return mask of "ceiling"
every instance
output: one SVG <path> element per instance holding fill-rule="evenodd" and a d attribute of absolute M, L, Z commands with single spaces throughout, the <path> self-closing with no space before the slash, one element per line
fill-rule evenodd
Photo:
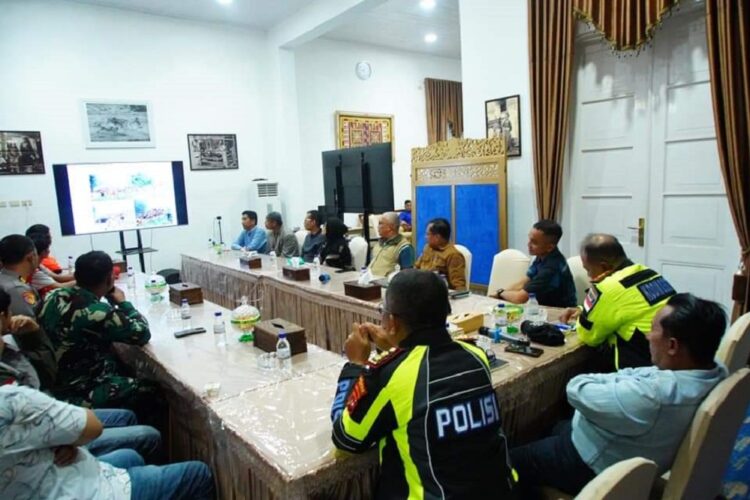
<path fill-rule="evenodd" d="M 201 21 L 218 22 L 244 26 L 256 29 L 267 30 L 279 22 L 291 16 L 310 3 L 310 0 L 236 0 L 228 6 L 221 5 L 213 0 L 72 0 L 81 3 L 111 7 L 171 17 Z"/>
<path fill-rule="evenodd" d="M 389 0 L 374 8 L 357 15 L 323 35 L 331 39 L 371 44 L 402 50 L 425 53 L 443 57 L 460 58 L 460 41 L 458 0 L 436 0 L 436 5 L 431 11 L 420 8 L 419 0 Z M 232 24 L 262 30 L 269 30 L 275 25 L 294 15 L 314 0 L 235 0 L 228 6 L 219 5 L 215 0 L 71 0 L 80 3 L 111 7 L 184 19 Z M 431 44 L 424 43 L 424 35 L 431 32 L 438 36 L 437 41 Z"/>
<path fill-rule="evenodd" d="M 436 5 L 431 11 L 426 11 L 420 7 L 418 0 L 391 0 L 360 15 L 356 19 L 325 34 L 325 38 L 378 45 L 403 50 L 426 53 L 442 57 L 460 58 L 460 37 L 458 0 L 436 0 Z M 439 36 L 436 42 L 430 44 L 424 43 L 424 35 L 431 32 Z"/>

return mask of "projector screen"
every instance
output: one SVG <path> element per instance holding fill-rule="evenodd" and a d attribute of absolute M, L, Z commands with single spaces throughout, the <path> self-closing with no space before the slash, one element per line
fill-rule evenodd
<path fill-rule="evenodd" d="M 62 235 L 76 235 L 183 225 L 188 223 L 182 161 L 166 162 L 91 163 L 83 164 L 54 164 L 53 168 Z"/>

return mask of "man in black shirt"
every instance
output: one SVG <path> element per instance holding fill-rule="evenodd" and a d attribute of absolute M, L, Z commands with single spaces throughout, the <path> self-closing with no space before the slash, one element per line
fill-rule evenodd
<path fill-rule="evenodd" d="M 576 292 L 573 279 L 565 257 L 559 250 L 557 245 L 562 235 L 562 229 L 557 222 L 550 220 L 541 220 L 534 224 L 529 234 L 528 251 L 535 259 L 530 266 L 524 279 L 504 289 L 496 291 L 496 298 L 515 303 L 527 303 L 530 294 L 535 294 L 540 305 L 554 307 L 572 307 L 576 305 Z"/>

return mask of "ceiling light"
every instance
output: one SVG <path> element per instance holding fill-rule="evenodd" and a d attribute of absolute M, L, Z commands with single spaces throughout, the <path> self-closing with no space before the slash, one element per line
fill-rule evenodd
<path fill-rule="evenodd" d="M 420 7 L 426 10 L 429 10 L 434 8 L 436 4 L 435 0 L 421 0 L 420 3 Z"/>
<path fill-rule="evenodd" d="M 424 41 L 427 43 L 434 43 L 437 39 L 438 38 L 436 34 L 434 33 L 429 33 L 424 36 Z"/>
<path fill-rule="evenodd" d="M 232 0 L 217 0 L 218 3 L 222 5 L 228 5 L 232 3 L 234 1 Z"/>

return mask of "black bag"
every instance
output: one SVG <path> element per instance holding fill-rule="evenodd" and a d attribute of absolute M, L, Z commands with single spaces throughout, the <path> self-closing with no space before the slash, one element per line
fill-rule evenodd
<path fill-rule="evenodd" d="M 554 326 L 552 324 L 546 323 L 538 325 L 534 325 L 529 321 L 524 321 L 521 325 L 521 332 L 524 334 L 533 342 L 548 346 L 559 346 L 565 344 L 565 337 L 563 333 Z"/>

